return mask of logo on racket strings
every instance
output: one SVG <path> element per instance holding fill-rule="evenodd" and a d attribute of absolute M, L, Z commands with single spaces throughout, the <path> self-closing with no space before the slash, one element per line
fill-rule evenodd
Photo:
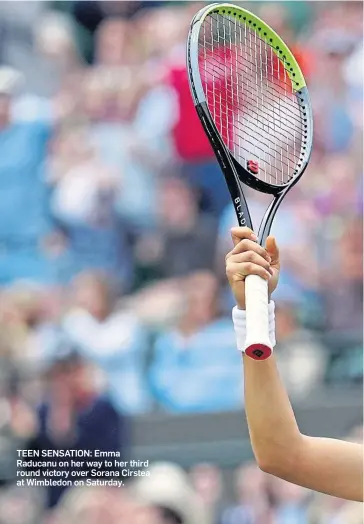
<path fill-rule="evenodd" d="M 259 172 L 259 165 L 257 161 L 252 160 L 248 160 L 247 163 L 247 167 L 248 171 L 249 171 L 254 174 L 258 174 Z"/>

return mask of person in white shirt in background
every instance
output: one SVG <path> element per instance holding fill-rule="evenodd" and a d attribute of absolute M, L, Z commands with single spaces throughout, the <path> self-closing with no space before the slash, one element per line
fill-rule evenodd
<path fill-rule="evenodd" d="M 105 373 L 110 395 L 116 407 L 125 413 L 133 414 L 148 411 L 150 405 L 150 401 L 146 386 L 143 381 L 143 374 L 145 362 L 146 335 L 136 316 L 116 307 L 111 284 L 102 274 L 94 273 L 83 273 L 74 279 L 71 298 L 71 307 L 64 319 L 62 327 L 67 337 L 80 348 L 83 355 L 101 368 Z"/>

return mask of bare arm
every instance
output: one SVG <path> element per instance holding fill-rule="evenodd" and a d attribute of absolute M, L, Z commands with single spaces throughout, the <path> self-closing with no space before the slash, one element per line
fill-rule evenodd
<path fill-rule="evenodd" d="M 362 445 L 331 439 L 309 437 L 301 434 L 286 391 L 279 375 L 274 356 L 265 361 L 255 361 L 244 355 L 245 397 L 245 406 L 251 441 L 254 453 L 260 469 L 295 484 L 338 497 L 358 501 L 363 501 L 363 450 Z M 232 233 L 234 248 L 226 257 L 227 275 L 239 309 L 245 309 L 245 277 L 249 274 L 257 274 L 269 281 L 269 292 L 272 293 L 277 285 L 280 265 L 278 248 L 273 238 L 267 238 L 266 251 L 254 242 L 255 238 L 249 228 L 233 228 Z"/>
<path fill-rule="evenodd" d="M 363 501 L 363 449 L 361 445 L 332 439 L 309 437 L 301 434 L 285 389 L 280 379 L 274 357 L 263 362 L 255 361 L 244 355 L 245 395 L 246 412 L 253 450 L 259 466 L 265 471 L 293 483 L 337 497 L 358 501 Z"/>

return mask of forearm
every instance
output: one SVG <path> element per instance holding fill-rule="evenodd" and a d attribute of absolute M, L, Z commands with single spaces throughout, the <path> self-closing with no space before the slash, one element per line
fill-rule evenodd
<path fill-rule="evenodd" d="M 299 450 L 302 439 L 288 396 L 280 378 L 274 356 L 264 361 L 256 361 L 244 355 L 245 408 L 253 450 L 258 463 L 262 469 L 280 476 L 294 463 L 296 454 Z"/>
<path fill-rule="evenodd" d="M 363 501 L 363 449 L 361 445 L 338 440 L 310 437 L 301 434 L 285 389 L 280 379 L 274 356 L 262 362 L 256 361 L 244 355 L 245 395 L 245 406 L 252 446 L 258 464 L 262 470 L 296 484 L 337 497 L 358 501 Z"/>

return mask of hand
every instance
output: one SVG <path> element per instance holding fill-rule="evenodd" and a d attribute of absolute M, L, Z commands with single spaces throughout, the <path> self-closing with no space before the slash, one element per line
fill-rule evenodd
<path fill-rule="evenodd" d="M 251 274 L 258 275 L 268 281 L 268 286 L 269 298 L 276 288 L 278 283 L 280 266 L 279 254 L 279 250 L 274 237 L 268 236 L 265 249 L 255 242 L 257 238 L 251 229 L 244 227 L 234 227 L 231 232 L 234 248 L 226 255 L 226 272 L 230 285 L 235 297 L 237 305 L 239 309 L 245 309 L 245 277 Z"/>

